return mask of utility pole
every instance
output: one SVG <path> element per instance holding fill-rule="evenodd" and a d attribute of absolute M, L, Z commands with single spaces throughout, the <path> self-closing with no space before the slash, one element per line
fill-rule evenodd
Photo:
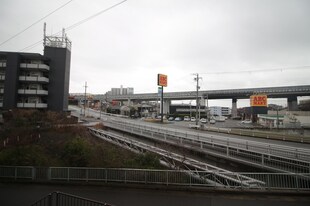
<path fill-rule="evenodd" d="M 87 82 L 85 82 L 84 88 L 85 86 L 84 100 L 84 116 L 85 118 L 86 106 L 86 93 L 87 89 L 88 85 L 87 87 Z"/>
<path fill-rule="evenodd" d="M 192 74 L 196 76 L 194 79 L 196 82 L 196 115 L 195 113 L 196 117 L 196 125 L 198 125 L 198 120 L 199 122 L 198 117 L 198 109 L 199 101 L 198 92 L 200 88 L 199 85 L 199 79 L 203 79 L 201 77 L 200 78 L 198 73 L 194 73 L 196 74 Z"/>
<path fill-rule="evenodd" d="M 102 107 L 102 100 L 100 98 L 100 121 L 101 119 Z"/>

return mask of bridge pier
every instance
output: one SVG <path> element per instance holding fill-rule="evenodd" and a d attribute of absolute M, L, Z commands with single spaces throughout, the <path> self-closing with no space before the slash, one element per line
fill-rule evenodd
<path fill-rule="evenodd" d="M 231 112 L 232 118 L 237 117 L 237 100 L 238 99 L 234 98 L 232 100 L 232 111 Z"/>
<path fill-rule="evenodd" d="M 297 96 L 291 96 L 287 98 L 288 111 L 298 111 L 298 109 Z"/>
<path fill-rule="evenodd" d="M 163 105 L 163 113 L 167 115 L 168 113 L 169 115 L 170 111 L 171 100 L 164 100 Z"/>

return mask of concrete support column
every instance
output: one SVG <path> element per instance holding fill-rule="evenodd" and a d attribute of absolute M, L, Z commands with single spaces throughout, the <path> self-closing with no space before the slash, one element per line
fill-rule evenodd
<path fill-rule="evenodd" d="M 169 114 L 170 112 L 170 110 L 171 100 L 164 100 L 163 105 L 163 113 L 165 114 Z"/>
<path fill-rule="evenodd" d="M 132 104 L 131 100 L 130 99 L 129 97 L 127 101 L 127 106 L 131 106 Z"/>
<path fill-rule="evenodd" d="M 231 114 L 233 118 L 236 117 L 237 117 L 237 100 L 238 99 L 234 98 L 232 100 L 232 109 Z"/>
<path fill-rule="evenodd" d="M 297 96 L 290 96 L 292 97 L 288 97 L 287 102 L 288 107 L 288 111 L 298 111 L 298 109 Z"/>

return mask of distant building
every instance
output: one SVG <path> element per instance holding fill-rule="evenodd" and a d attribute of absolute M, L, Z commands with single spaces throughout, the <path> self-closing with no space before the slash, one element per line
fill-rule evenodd
<path fill-rule="evenodd" d="M 127 95 L 134 94 L 134 88 L 131 87 L 123 88 L 122 84 L 120 88 L 111 88 L 111 91 L 108 92 L 108 95 Z"/>
<path fill-rule="evenodd" d="M 209 107 L 210 111 L 210 115 L 213 116 L 230 116 L 231 114 L 231 109 L 228 107 L 212 106 L 213 107 Z"/>
<path fill-rule="evenodd" d="M 10 52 L 0 52 L 0 109 L 9 110 L 9 109 L 20 108 L 46 109 L 56 111 L 64 111 L 68 110 L 69 83 L 70 73 L 71 47 L 71 43 L 65 35 L 61 37 L 52 37 L 46 36 L 44 39 L 44 54 L 32 53 Z"/>

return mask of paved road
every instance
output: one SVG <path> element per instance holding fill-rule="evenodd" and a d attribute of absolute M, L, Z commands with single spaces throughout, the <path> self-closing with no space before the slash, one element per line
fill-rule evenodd
<path fill-rule="evenodd" d="M 273 206 L 277 205 L 282 206 L 292 206 L 296 205 L 303 206 L 310 205 L 310 198 L 306 196 L 274 195 L 270 194 L 266 195 L 262 194 L 227 194 L 215 192 L 193 192 L 152 189 L 137 189 L 116 187 L 96 186 L 81 186 L 59 185 L 16 184 L 11 183 L 9 184 L 0 183 L 0 204 L 4 206 L 15 206 L 30 205 L 37 200 L 51 192 L 56 191 L 64 192 L 107 203 L 117 206 L 177 206 L 226 206 L 226 205 L 233 206 L 256 206 L 260 205 L 269 206 Z"/>
<path fill-rule="evenodd" d="M 226 137 L 239 139 L 242 140 L 254 141 L 258 142 L 274 144 L 300 148 L 310 149 L 310 144 L 294 142 L 275 140 L 269 139 L 259 138 L 244 136 L 234 135 L 222 133 L 218 133 L 205 131 L 194 130 L 189 128 L 188 125 L 192 122 L 183 122 L 185 121 L 178 122 L 174 122 L 176 121 L 167 124 L 163 124 L 160 126 L 167 127 L 176 129 L 180 129 L 188 131 L 193 131 L 201 133 L 210 133 L 216 136 Z M 99 111 L 93 110 L 91 109 L 87 109 L 86 114 L 96 117 L 99 117 Z M 155 124 L 156 126 L 159 124 L 153 123 L 151 123 L 143 121 L 139 119 L 134 120 L 132 119 L 127 119 L 128 121 L 132 121 L 136 123 L 146 124 L 149 125 L 153 125 Z M 228 124 L 231 126 L 234 126 L 239 125 L 240 121 L 235 121 L 231 120 Z M 79 108 L 75 106 L 70 106 L 70 110 L 75 110 L 77 114 L 78 113 L 81 112 Z M 215 123 L 218 124 L 225 124 L 223 123 Z"/>

